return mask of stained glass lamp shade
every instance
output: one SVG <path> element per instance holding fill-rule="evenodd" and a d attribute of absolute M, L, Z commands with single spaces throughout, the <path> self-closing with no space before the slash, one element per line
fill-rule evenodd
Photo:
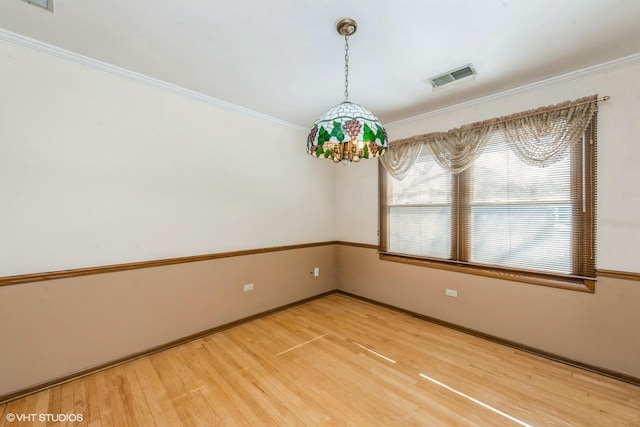
<path fill-rule="evenodd" d="M 368 110 L 357 104 L 348 101 L 344 101 L 328 110 L 315 122 L 308 136 L 307 147 L 308 153 L 319 158 L 329 158 L 338 163 L 343 160 L 356 162 L 360 160 L 381 156 L 389 144 L 386 132 L 379 120 Z"/>
<path fill-rule="evenodd" d="M 307 152 L 315 157 L 331 159 L 335 162 L 342 162 L 346 164 L 383 155 L 388 145 L 388 140 L 386 132 L 379 120 L 367 109 L 357 104 L 348 101 L 348 70 L 349 49 L 348 38 L 357 30 L 357 23 L 349 18 L 344 18 L 337 23 L 337 32 L 345 37 L 345 101 L 331 108 L 316 120 L 307 138 Z"/>

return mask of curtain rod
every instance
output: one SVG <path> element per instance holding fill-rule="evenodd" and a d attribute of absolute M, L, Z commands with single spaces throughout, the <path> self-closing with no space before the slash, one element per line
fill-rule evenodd
<path fill-rule="evenodd" d="M 460 130 L 468 130 L 490 125 L 495 125 L 519 118 L 530 116 L 536 114 L 553 111 L 593 102 L 605 102 L 611 99 L 611 97 L 607 95 L 593 99 L 593 96 L 591 96 L 579 99 L 573 102 L 569 101 L 558 104 L 556 106 L 542 107 L 535 109 L 513 114 L 508 116 L 504 116 L 479 122 L 475 122 L 445 131 L 434 132 L 410 137 L 390 142 L 390 145 L 399 145 L 423 140 L 436 135 L 445 134 L 455 129 Z"/>

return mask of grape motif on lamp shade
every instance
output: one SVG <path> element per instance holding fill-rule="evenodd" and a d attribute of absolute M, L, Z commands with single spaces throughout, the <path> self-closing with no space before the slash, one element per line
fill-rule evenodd
<path fill-rule="evenodd" d="M 357 104 L 346 101 L 333 107 L 326 112 L 316 121 L 309 134 L 307 142 L 307 153 L 319 158 L 329 158 L 336 162 L 343 160 L 355 161 L 382 156 L 388 145 L 388 140 L 386 132 L 380 122 L 371 112 Z"/>

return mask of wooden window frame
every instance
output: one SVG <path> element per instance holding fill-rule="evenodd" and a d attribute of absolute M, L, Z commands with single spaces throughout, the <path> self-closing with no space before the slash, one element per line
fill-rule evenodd
<path fill-rule="evenodd" d="M 379 185 L 379 225 L 380 233 L 379 258 L 382 260 L 513 281 L 591 293 L 595 293 L 596 271 L 595 259 L 596 205 L 596 190 L 597 112 L 584 132 L 584 142 L 571 148 L 571 169 L 570 173 L 572 197 L 579 192 L 582 196 L 579 204 L 572 201 L 573 275 L 566 275 L 501 267 L 487 266 L 470 262 L 471 233 L 469 229 L 462 229 L 461 224 L 470 224 L 470 221 L 462 221 L 461 216 L 470 211 L 468 205 L 473 184 L 468 171 L 452 175 L 452 191 L 451 234 L 451 260 L 439 259 L 388 252 L 389 234 L 388 218 L 390 195 L 387 186 L 391 178 L 383 167 L 379 167 L 378 179 Z"/>

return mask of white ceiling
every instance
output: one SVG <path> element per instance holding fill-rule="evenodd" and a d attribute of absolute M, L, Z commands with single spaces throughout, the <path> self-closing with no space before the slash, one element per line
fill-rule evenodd
<path fill-rule="evenodd" d="M 350 17 L 358 21 L 358 32 L 350 38 L 350 100 L 365 106 L 387 123 L 546 79 L 640 52 L 640 0 L 230 0 L 55 0 L 54 14 L 20 0 L 0 0 L 0 28 L 173 84 L 307 128 L 324 111 L 344 99 L 344 40 L 334 29 L 339 18 Z M 471 62 L 478 72 L 476 80 L 433 93 L 427 78 Z"/>

